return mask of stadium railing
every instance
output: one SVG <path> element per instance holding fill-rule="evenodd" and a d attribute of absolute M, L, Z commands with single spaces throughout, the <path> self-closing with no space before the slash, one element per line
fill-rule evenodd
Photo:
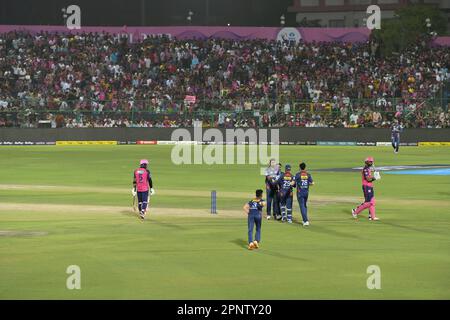
<path fill-rule="evenodd" d="M 350 125 L 361 126 L 382 126 L 383 121 L 392 121 L 395 117 L 407 122 L 413 122 L 420 118 L 432 118 L 439 117 L 441 112 L 448 113 L 448 101 L 439 98 L 425 99 L 418 99 L 408 105 L 400 107 L 402 100 L 398 98 L 388 99 L 356 99 L 338 104 L 331 101 L 313 101 L 280 99 L 276 101 L 240 99 L 225 98 L 219 99 L 203 99 L 192 105 L 184 100 L 174 101 L 165 98 L 153 104 L 150 99 L 144 100 L 131 100 L 107 101 L 89 100 L 81 104 L 76 100 L 55 100 L 50 103 L 56 107 L 51 109 L 41 107 L 38 102 L 27 99 L 16 99 L 8 102 L 8 107 L 0 105 L 0 126 L 27 127 L 37 127 L 40 120 L 54 122 L 53 127 L 68 127 L 78 124 L 85 126 L 93 126 L 93 123 L 108 125 L 109 120 L 126 122 L 126 126 L 140 126 L 144 123 L 150 123 L 154 126 L 186 126 L 196 120 L 203 121 L 204 126 L 226 126 L 231 120 L 239 126 L 257 126 L 261 127 L 270 126 L 303 126 L 306 122 L 314 122 L 334 126 Z M 372 118 L 375 111 L 381 116 L 379 122 L 374 122 Z M 358 121 L 354 124 L 355 115 L 358 115 Z"/>

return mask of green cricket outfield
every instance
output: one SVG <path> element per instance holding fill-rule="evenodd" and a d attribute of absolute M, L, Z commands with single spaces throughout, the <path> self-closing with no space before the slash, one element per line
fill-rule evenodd
<path fill-rule="evenodd" d="M 450 175 L 382 174 L 382 179 L 376 182 L 375 191 L 379 221 L 368 221 L 366 211 L 355 221 L 350 210 L 362 201 L 360 172 L 356 170 L 323 170 L 335 168 L 349 169 L 363 165 L 364 158 L 369 155 L 374 156 L 376 166 L 450 164 L 450 147 L 404 147 L 395 155 L 389 147 L 280 146 L 280 158 L 283 165 L 289 163 L 296 169 L 300 161 L 305 161 L 315 181 L 310 193 L 309 212 L 311 227 L 303 227 L 298 223 L 300 216 L 298 204 L 294 201 L 295 224 L 290 225 L 275 221 L 263 221 L 261 249 L 247 251 L 247 222 L 241 206 L 253 196 L 255 189 L 264 187 L 264 178 L 260 173 L 262 165 L 175 165 L 171 162 L 171 146 L 12 146 L 0 148 L 0 299 L 450 299 Z M 141 158 L 149 158 L 156 194 L 152 197 L 150 215 L 142 222 L 133 211 L 131 192 L 132 173 Z M 81 269 L 81 289 L 70 290 L 66 287 L 67 267 L 75 264 Z M 380 268 L 381 289 L 369 290 L 367 268 L 374 265 Z M 217 215 L 210 214 L 210 190 L 217 190 Z"/>

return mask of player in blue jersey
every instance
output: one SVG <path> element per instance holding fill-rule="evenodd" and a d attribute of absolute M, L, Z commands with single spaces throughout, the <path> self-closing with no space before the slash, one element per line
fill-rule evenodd
<path fill-rule="evenodd" d="M 312 177 L 306 170 L 306 164 L 302 162 L 299 166 L 300 170 L 295 176 L 294 181 L 295 179 L 295 184 L 297 191 L 297 198 L 302 216 L 303 226 L 309 226 L 309 222 L 307 212 L 307 203 L 309 192 L 309 187 L 315 184 L 314 183 Z"/>
<path fill-rule="evenodd" d="M 403 130 L 403 127 L 400 122 L 396 119 L 392 126 L 391 127 L 391 135 L 392 147 L 394 148 L 394 152 L 397 153 L 398 153 L 400 144 L 400 134 Z"/>
<path fill-rule="evenodd" d="M 255 198 L 246 203 L 243 208 L 245 213 L 248 215 L 248 250 L 258 249 L 261 238 L 262 213 L 264 205 L 265 207 L 265 202 L 262 198 L 263 190 L 259 189 L 255 191 Z M 253 231 L 255 225 L 256 228 L 255 240 L 253 242 Z"/>
<path fill-rule="evenodd" d="M 288 223 L 292 223 L 292 210 L 293 194 L 292 190 L 295 184 L 294 178 L 291 172 L 291 167 L 288 163 L 285 167 L 285 172 L 280 174 L 278 181 L 279 185 L 280 206 L 282 217 L 282 222 L 287 221 Z"/>

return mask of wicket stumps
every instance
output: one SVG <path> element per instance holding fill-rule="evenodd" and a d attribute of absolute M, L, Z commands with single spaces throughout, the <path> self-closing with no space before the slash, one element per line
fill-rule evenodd
<path fill-rule="evenodd" d="M 217 214 L 217 206 L 216 191 L 214 190 L 212 191 L 211 192 L 211 214 Z"/>

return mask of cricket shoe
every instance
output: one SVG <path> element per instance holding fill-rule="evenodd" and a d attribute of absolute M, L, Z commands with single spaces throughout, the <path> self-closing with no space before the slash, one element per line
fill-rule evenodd
<path fill-rule="evenodd" d="M 307 222 L 303 222 L 303 226 L 309 226 L 310 225 L 309 221 L 305 221 Z"/>
<path fill-rule="evenodd" d="M 357 210 L 353 209 L 352 210 L 352 214 L 353 218 L 357 219 L 356 218 L 359 216 L 354 212 Z"/>
<path fill-rule="evenodd" d="M 254 249 L 258 249 L 259 248 L 259 244 L 258 241 L 254 240 L 256 241 L 253 241 L 253 243 Z"/>
<path fill-rule="evenodd" d="M 287 221 L 286 217 L 282 217 L 281 222 L 286 222 Z"/>
<path fill-rule="evenodd" d="M 248 244 L 248 250 L 251 250 L 255 249 L 255 246 L 253 242 L 252 242 Z"/>
<path fill-rule="evenodd" d="M 377 217 L 373 218 L 369 217 L 369 221 L 373 221 L 371 220 L 376 221 L 381 220 Z"/>
<path fill-rule="evenodd" d="M 143 211 L 141 212 L 140 213 L 140 217 L 143 221 L 145 217 L 145 212 Z"/>
<path fill-rule="evenodd" d="M 268 215 L 266 218 L 267 220 L 271 220 L 271 216 Z"/>
<path fill-rule="evenodd" d="M 291 224 L 293 223 L 292 219 L 288 219 L 287 222 Z"/>
<path fill-rule="evenodd" d="M 277 219 L 278 221 L 282 219 L 282 216 L 281 215 L 277 215 L 276 217 L 276 221 Z"/>

